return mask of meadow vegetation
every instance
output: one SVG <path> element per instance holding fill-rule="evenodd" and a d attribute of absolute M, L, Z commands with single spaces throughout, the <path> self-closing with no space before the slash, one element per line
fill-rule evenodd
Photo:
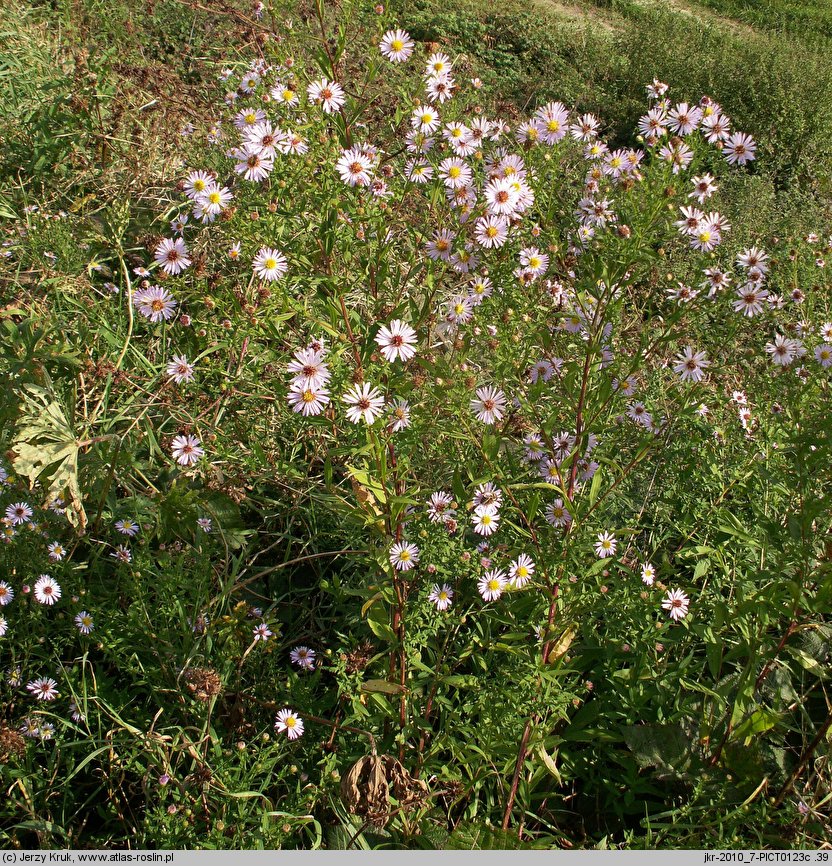
<path fill-rule="evenodd" d="M 822 5 L 705 0 L 701 3 L 397 0 L 385 8 L 366 2 L 30 1 L 0 11 L 0 218 L 2 222 L 0 396 L 0 839 L 15 847 L 555 848 L 816 847 L 830 836 L 830 762 L 832 291 L 832 90 L 827 13 Z"/>

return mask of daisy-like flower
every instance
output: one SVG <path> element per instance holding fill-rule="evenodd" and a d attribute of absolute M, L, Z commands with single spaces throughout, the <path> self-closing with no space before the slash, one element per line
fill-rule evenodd
<path fill-rule="evenodd" d="M 428 99 L 432 102 L 438 101 L 441 104 L 453 97 L 455 85 L 453 77 L 446 73 L 442 73 L 431 77 L 426 82 L 426 88 Z"/>
<path fill-rule="evenodd" d="M 288 265 L 285 257 L 282 253 L 275 249 L 266 247 L 262 247 L 253 261 L 253 271 L 260 279 L 266 282 L 276 281 L 286 274 L 288 270 Z"/>
<path fill-rule="evenodd" d="M 485 572 L 480 578 L 478 582 L 478 590 L 480 594 L 485 601 L 493 601 L 499 599 L 505 589 L 507 583 L 507 579 L 505 573 L 498 569 L 493 569 Z"/>
<path fill-rule="evenodd" d="M 701 204 L 715 192 L 718 188 L 712 175 L 707 174 L 692 177 L 693 190 L 688 194 L 688 198 L 694 198 Z"/>
<path fill-rule="evenodd" d="M 519 191 L 512 180 L 507 178 L 495 178 L 486 185 L 484 192 L 487 207 L 490 213 L 501 216 L 509 216 L 515 212 L 519 203 Z"/>
<path fill-rule="evenodd" d="M 404 363 L 417 354 L 414 346 L 417 341 L 417 335 L 414 329 L 401 320 L 394 320 L 387 326 L 382 326 L 375 338 L 375 342 L 380 346 L 382 353 L 388 362 L 393 362 L 400 358 Z"/>
<path fill-rule="evenodd" d="M 407 400 L 403 399 L 396 399 L 391 406 L 392 432 L 397 432 L 410 426 L 410 408 Z"/>
<path fill-rule="evenodd" d="M 379 48 L 382 54 L 392 62 L 397 63 L 403 63 L 411 56 L 414 46 L 414 42 L 406 31 L 399 29 L 395 29 L 385 33 L 379 44 Z"/>
<path fill-rule="evenodd" d="M 689 345 L 683 351 L 675 360 L 677 360 L 673 367 L 673 371 L 679 375 L 682 381 L 687 381 L 700 382 L 704 377 L 704 369 L 709 366 L 711 362 L 707 360 L 705 351 L 695 352 Z"/>
<path fill-rule="evenodd" d="M 164 320 L 170 320 L 173 316 L 178 303 L 168 290 L 159 286 L 153 285 L 135 292 L 133 296 L 133 302 L 143 316 L 154 323 Z"/>
<path fill-rule="evenodd" d="M 472 177 L 472 169 L 466 164 L 464 160 L 458 157 L 448 157 L 440 162 L 438 166 L 438 173 L 447 187 L 451 189 L 455 189 L 466 187 L 471 183 Z"/>
<path fill-rule="evenodd" d="M 683 136 L 688 134 L 696 129 L 702 117 L 702 110 L 695 106 L 691 107 L 686 103 L 680 103 L 668 112 L 668 126 L 675 132 Z"/>
<path fill-rule="evenodd" d="M 511 564 L 509 568 L 509 583 L 515 587 L 520 588 L 524 587 L 529 581 L 533 575 L 535 570 L 535 565 L 532 559 L 527 554 L 523 553 L 518 556 Z"/>
<path fill-rule="evenodd" d="M 244 144 L 257 149 L 264 155 L 274 157 L 276 150 L 280 150 L 286 136 L 283 131 L 266 121 L 245 130 L 243 134 Z M 229 192 L 229 201 L 231 196 Z"/>
<path fill-rule="evenodd" d="M 737 256 L 737 265 L 750 272 L 753 271 L 761 275 L 765 275 L 769 269 L 768 258 L 768 254 L 755 246 L 746 249 Z"/>
<path fill-rule="evenodd" d="M 66 550 L 61 543 L 57 541 L 53 541 L 46 547 L 50 558 L 54 561 L 62 561 L 66 554 Z"/>
<path fill-rule="evenodd" d="M 335 166 L 343 182 L 350 186 L 368 186 L 372 179 L 373 162 L 360 148 L 354 147 L 344 151 Z"/>
<path fill-rule="evenodd" d="M 13 526 L 20 525 L 28 521 L 33 516 L 33 510 L 26 502 L 18 502 L 8 505 L 5 511 L 5 518 Z"/>
<path fill-rule="evenodd" d="M 815 357 L 818 362 L 824 368 L 829 368 L 832 364 L 832 345 L 827 344 L 823 344 L 815 348 Z"/>
<path fill-rule="evenodd" d="M 424 75 L 428 78 L 443 74 L 449 74 L 452 70 L 452 63 L 448 55 L 441 52 L 436 52 L 431 54 L 426 62 L 425 71 Z"/>
<path fill-rule="evenodd" d="M 425 248 L 428 256 L 433 260 L 440 259 L 444 261 L 449 261 L 452 253 L 452 246 L 455 235 L 451 230 L 444 229 L 435 231 L 432 238 L 426 243 Z"/>
<path fill-rule="evenodd" d="M 0 606 L 5 606 L 11 603 L 15 596 L 14 590 L 12 588 L 6 581 L 0 581 Z"/>
<path fill-rule="evenodd" d="M 259 182 L 268 177 L 274 167 L 274 155 L 267 151 L 262 151 L 257 145 L 246 144 L 232 151 L 231 156 L 236 160 L 234 171 L 248 181 Z"/>
<path fill-rule="evenodd" d="M 384 397 L 378 389 L 369 382 L 355 385 L 343 395 L 342 400 L 348 405 L 347 418 L 353 423 L 358 423 L 363 420 L 367 425 L 372 425 L 383 409 L 385 402 Z"/>
<path fill-rule="evenodd" d="M 722 152 L 729 164 L 741 166 L 755 159 L 756 144 L 751 136 L 741 132 L 737 132 L 728 137 L 725 141 Z"/>
<path fill-rule="evenodd" d="M 567 526 L 571 523 L 572 519 L 571 515 L 564 505 L 562 498 L 557 498 L 547 506 L 546 513 L 546 520 L 554 527 L 562 527 Z"/>
<path fill-rule="evenodd" d="M 701 124 L 701 129 L 707 141 L 712 144 L 726 140 L 730 134 L 730 120 L 717 111 L 712 114 L 705 116 Z"/>
<path fill-rule="evenodd" d="M 428 182 L 433 176 L 433 169 L 432 165 L 422 158 L 415 158 L 407 162 L 405 169 L 405 175 L 409 181 L 418 184 L 423 184 Z"/>
<path fill-rule="evenodd" d="M 61 598 L 62 592 L 60 586 L 50 575 L 42 574 L 35 583 L 33 590 L 36 600 L 40 603 L 49 606 L 53 605 Z"/>
<path fill-rule="evenodd" d="M 617 545 L 617 541 L 612 533 L 602 532 L 598 534 L 595 546 L 596 555 L 600 558 L 607 558 L 615 555 Z"/>
<path fill-rule="evenodd" d="M 434 584 L 428 596 L 428 600 L 434 604 L 439 611 L 446 611 L 452 604 L 454 592 L 450 585 L 444 583 L 441 587 L 439 584 Z"/>
<path fill-rule="evenodd" d="M 474 507 L 482 505 L 493 505 L 498 508 L 502 505 L 503 493 L 493 482 L 485 482 L 476 487 L 472 502 Z"/>
<path fill-rule="evenodd" d="M 270 98 L 279 104 L 291 107 L 297 106 L 299 102 L 298 91 L 285 85 L 279 84 L 270 90 Z"/>
<path fill-rule="evenodd" d="M 77 628 L 82 635 L 89 635 L 94 628 L 94 622 L 91 614 L 84 610 L 82 610 L 75 616 L 74 620 Z"/>
<path fill-rule="evenodd" d="M 203 171 L 193 171 L 187 177 L 184 184 L 184 191 L 188 198 L 194 200 L 202 193 L 203 193 L 210 184 L 214 183 L 214 177 L 210 173 Z"/>
<path fill-rule="evenodd" d="M 287 395 L 287 399 L 294 412 L 301 413 L 304 417 L 320 415 L 330 400 L 329 392 L 324 387 L 298 387 L 293 385 Z"/>
<path fill-rule="evenodd" d="M 132 537 L 138 533 L 139 527 L 135 521 L 128 519 L 120 519 L 114 524 L 117 531 L 122 534 Z"/>
<path fill-rule="evenodd" d="M 201 447 L 199 438 L 189 434 L 175 436 L 171 444 L 171 452 L 172 456 L 178 464 L 185 466 L 189 466 L 198 462 L 204 455 L 204 449 Z"/>
<path fill-rule="evenodd" d="M 651 563 L 647 562 L 641 565 L 641 580 L 648 586 L 652 586 L 654 582 L 656 575 L 655 569 Z"/>
<path fill-rule="evenodd" d="M 745 287 L 737 289 L 737 300 L 733 301 L 732 306 L 734 311 L 742 314 L 747 317 L 752 317 L 763 312 L 765 305 L 764 303 L 768 297 L 769 293 L 766 289 L 762 288 L 757 284 L 752 283 L 748 283 Z"/>
<path fill-rule="evenodd" d="M 772 362 L 776 365 L 784 367 L 790 365 L 794 360 L 797 355 L 797 350 L 798 346 L 797 342 L 782 335 L 776 335 L 773 342 L 766 343 L 765 350 L 771 357 Z"/>
<path fill-rule="evenodd" d="M 828 342 L 832 342 L 832 322 L 824 322 L 820 327 L 818 332 L 820 336 L 824 341 Z"/>
<path fill-rule="evenodd" d="M 177 384 L 191 381 L 194 376 L 194 367 L 184 355 L 174 355 L 167 365 L 166 370 L 167 376 Z"/>
<path fill-rule="evenodd" d="M 309 389 L 313 390 L 325 386 L 331 376 L 323 355 L 311 348 L 306 348 L 295 351 L 294 360 L 290 362 L 287 368 L 289 373 L 295 374 L 291 384 L 294 389 L 300 390 Z"/>
<path fill-rule="evenodd" d="M 474 301 L 472 297 L 468 297 L 457 295 L 450 299 L 448 303 L 448 308 L 447 319 L 454 324 L 465 324 L 473 318 Z"/>
<path fill-rule="evenodd" d="M 155 261 L 167 274 L 176 275 L 191 266 L 191 261 L 186 244 L 180 236 L 174 239 L 164 239 L 157 247 L 154 254 Z"/>
<path fill-rule="evenodd" d="M 450 508 L 454 498 L 450 494 L 443 491 L 439 491 L 432 494 L 429 499 L 427 510 L 429 520 L 434 523 L 439 523 L 444 521 L 448 516 L 452 516 L 455 512 Z"/>
<path fill-rule="evenodd" d="M 683 618 L 687 615 L 689 607 L 689 597 L 680 589 L 669 590 L 665 598 L 662 603 L 662 608 L 668 611 L 670 618 L 677 621 Z"/>
<path fill-rule="evenodd" d="M 471 400 L 470 407 L 479 421 L 486 424 L 492 424 L 502 419 L 506 403 L 506 397 L 503 391 L 491 386 L 487 386 L 476 390 L 476 399 Z"/>
<path fill-rule="evenodd" d="M 203 212 L 215 216 L 228 206 L 233 198 L 231 191 L 226 187 L 221 187 L 216 184 L 211 184 L 196 200 L 196 202 Z"/>
<path fill-rule="evenodd" d="M 265 622 L 260 622 L 253 630 L 253 637 L 255 643 L 261 641 L 266 642 L 273 634 L 273 633 Z"/>
<path fill-rule="evenodd" d="M 328 114 L 338 111 L 343 105 L 346 98 L 342 87 L 338 83 L 328 81 L 325 77 L 319 81 L 310 83 L 307 89 L 307 94 L 310 101 L 321 106 L 324 112 Z"/>
<path fill-rule="evenodd" d="M 490 505 L 480 505 L 475 508 L 471 518 L 473 524 L 473 528 L 476 533 L 487 537 L 491 535 L 497 530 L 500 518 L 497 506 L 489 504 Z"/>
<path fill-rule="evenodd" d="M 8 621 L 2 616 L 0 616 L 0 637 L 4 637 L 8 631 Z"/>
<path fill-rule="evenodd" d="M 276 721 L 274 727 L 280 733 L 286 732 L 289 739 L 294 740 L 302 736 L 304 732 L 304 724 L 301 718 L 292 710 L 287 707 L 277 712 Z"/>
<path fill-rule="evenodd" d="M 290 651 L 290 658 L 291 662 L 297 665 L 304 670 L 313 670 L 315 666 L 315 659 L 316 655 L 315 651 L 305 646 L 297 646 Z"/>
<path fill-rule="evenodd" d="M 26 687 L 38 701 L 53 701 L 59 696 L 59 692 L 57 688 L 57 683 L 54 679 L 47 677 L 42 677 L 28 683 Z"/>
<path fill-rule="evenodd" d="M 507 239 L 508 233 L 508 223 L 502 216 L 496 215 L 487 215 L 478 219 L 475 228 L 475 237 L 478 244 L 485 248 L 498 248 L 504 245 Z"/>
<path fill-rule="evenodd" d="M 68 710 L 73 721 L 78 722 L 84 721 L 85 717 L 81 711 L 77 704 L 74 700 L 70 700 L 68 706 Z"/>
<path fill-rule="evenodd" d="M 440 121 L 438 111 L 431 106 L 422 105 L 413 110 L 411 117 L 411 121 L 414 129 L 423 134 L 429 134 L 433 132 L 438 128 Z"/>
<path fill-rule="evenodd" d="M 389 552 L 389 559 L 393 567 L 399 571 L 410 571 L 419 561 L 419 550 L 417 546 L 405 541 L 394 543 Z"/>
<path fill-rule="evenodd" d="M 209 534 L 212 530 L 212 522 L 211 518 L 202 517 L 197 519 L 197 526 L 204 532 Z"/>
<path fill-rule="evenodd" d="M 125 545 L 117 545 L 110 554 L 111 557 L 124 564 L 128 564 L 132 562 L 132 554 L 129 548 Z"/>

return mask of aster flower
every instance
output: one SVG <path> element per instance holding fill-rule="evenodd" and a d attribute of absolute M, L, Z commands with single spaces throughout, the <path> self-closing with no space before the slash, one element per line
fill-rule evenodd
<path fill-rule="evenodd" d="M 673 367 L 673 371 L 678 374 L 683 381 L 687 381 L 700 382 L 704 377 L 704 369 L 709 366 L 711 362 L 707 360 L 705 351 L 696 352 L 688 345 L 676 359 L 676 362 Z"/>
<path fill-rule="evenodd" d="M 291 662 L 297 665 L 304 670 L 313 670 L 315 666 L 315 659 L 316 655 L 315 651 L 305 646 L 297 646 L 290 651 L 290 658 Z"/>
<path fill-rule="evenodd" d="M 167 376 L 177 384 L 192 381 L 194 374 L 194 367 L 184 355 L 174 355 L 167 365 L 166 370 Z"/>
<path fill-rule="evenodd" d="M 373 162 L 359 149 L 354 147 L 344 151 L 338 160 L 335 167 L 343 182 L 350 186 L 368 186 L 372 180 Z"/>
<path fill-rule="evenodd" d="M 157 247 L 154 254 L 155 261 L 165 272 L 171 275 L 176 275 L 191 266 L 191 261 L 186 244 L 180 236 L 174 239 L 164 239 Z"/>
<path fill-rule="evenodd" d="M 248 181 L 259 182 L 267 178 L 274 168 L 274 155 L 267 151 L 263 151 L 257 145 L 246 144 L 232 151 L 231 155 L 235 160 L 234 171 Z"/>
<path fill-rule="evenodd" d="M 615 555 L 617 545 L 617 541 L 612 533 L 602 532 L 598 534 L 595 546 L 596 555 L 600 558 L 607 558 Z"/>
<path fill-rule="evenodd" d="M 53 701 L 59 696 L 59 692 L 57 688 L 57 683 L 54 679 L 46 677 L 41 677 L 28 683 L 26 687 L 38 701 Z"/>
<path fill-rule="evenodd" d="M 655 570 L 651 563 L 647 562 L 641 565 L 641 580 L 648 586 L 652 586 L 656 576 Z"/>
<path fill-rule="evenodd" d="M 288 269 L 287 261 L 284 255 L 274 248 L 262 247 L 254 259 L 252 264 L 255 275 L 265 282 L 270 282 L 278 280 L 287 273 Z"/>
<path fill-rule="evenodd" d="M 404 322 L 397 319 L 390 322 L 389 326 L 382 326 L 375 338 L 375 342 L 379 345 L 386 360 L 391 363 L 399 359 L 406 362 L 416 354 L 415 345 L 417 341 L 417 335 L 414 329 Z"/>
<path fill-rule="evenodd" d="M 343 105 L 346 98 L 342 87 L 338 83 L 328 81 L 325 77 L 319 81 L 310 83 L 307 89 L 307 94 L 310 102 L 321 106 L 324 112 L 328 114 L 338 111 Z"/>
<path fill-rule="evenodd" d="M 677 621 L 683 618 L 687 615 L 689 607 L 689 597 L 680 589 L 669 590 L 665 598 L 662 603 L 662 608 L 668 611 L 670 618 Z"/>
<path fill-rule="evenodd" d="M 741 132 L 737 132 L 728 137 L 725 141 L 723 148 L 723 154 L 730 165 L 745 165 L 746 163 L 755 159 L 756 144 L 751 136 Z"/>
<path fill-rule="evenodd" d="M 205 171 L 198 170 L 190 173 L 187 177 L 184 184 L 184 191 L 187 196 L 194 201 L 200 194 L 204 192 L 208 185 L 214 182 L 213 175 Z"/>
<path fill-rule="evenodd" d="M 289 363 L 287 370 L 294 375 L 292 382 L 292 387 L 299 390 L 320 388 L 328 382 L 331 375 L 322 353 L 311 348 L 306 348 L 295 351 L 294 360 Z"/>
<path fill-rule="evenodd" d="M 535 565 L 532 559 L 527 554 L 523 553 L 518 556 L 511 564 L 508 571 L 509 577 L 509 583 L 515 587 L 520 588 L 524 587 L 529 581 L 533 575 L 535 570 Z"/>
<path fill-rule="evenodd" d="M 189 466 L 198 462 L 204 455 L 204 451 L 200 444 L 200 440 L 196 437 L 189 434 L 175 436 L 171 444 L 171 452 L 172 456 L 177 463 L 184 466 Z"/>
<path fill-rule="evenodd" d="M 499 599 L 508 583 L 504 572 L 498 569 L 494 569 L 485 572 L 480 578 L 478 582 L 478 590 L 480 594 L 485 601 L 493 601 Z"/>
<path fill-rule="evenodd" d="M 797 355 L 797 341 L 785 337 L 781 335 L 776 335 L 773 342 L 767 343 L 764 350 L 770 355 L 772 362 L 776 365 L 784 367 L 790 365 L 794 360 Z"/>
<path fill-rule="evenodd" d="M 506 404 L 506 397 L 504 392 L 492 386 L 488 386 L 476 390 L 476 399 L 471 400 L 470 407 L 479 421 L 486 424 L 492 424 L 502 419 Z"/>
<path fill-rule="evenodd" d="M 25 502 L 11 503 L 6 509 L 5 514 L 6 519 L 13 526 L 21 525 L 29 520 L 33 514 L 33 509 Z"/>
<path fill-rule="evenodd" d="M 261 641 L 266 642 L 273 634 L 273 633 L 265 622 L 260 622 L 253 630 L 253 637 L 255 643 Z"/>
<path fill-rule="evenodd" d="M 410 408 L 407 400 L 403 399 L 397 399 L 391 405 L 392 432 L 397 432 L 410 426 Z"/>
<path fill-rule="evenodd" d="M 203 212 L 212 215 L 217 215 L 228 206 L 233 198 L 231 191 L 226 187 L 221 187 L 216 184 L 211 184 L 206 190 L 195 199 L 195 201 Z"/>
<path fill-rule="evenodd" d="M 212 522 L 211 518 L 202 517 L 197 519 L 197 525 L 201 530 L 207 534 L 212 531 Z"/>
<path fill-rule="evenodd" d="M 564 505 L 562 498 L 557 498 L 547 506 L 546 513 L 546 520 L 555 527 L 562 527 L 567 526 L 571 523 L 572 519 L 571 515 Z"/>
<path fill-rule="evenodd" d="M 62 561 L 66 554 L 66 550 L 61 543 L 57 541 L 53 541 L 48 544 L 47 549 L 50 558 L 54 561 Z"/>
<path fill-rule="evenodd" d="M 287 394 L 287 399 L 294 412 L 301 413 L 304 417 L 320 415 L 330 400 L 329 392 L 324 387 L 304 388 L 293 385 Z"/>
<path fill-rule="evenodd" d="M 94 622 L 91 614 L 84 610 L 82 610 L 75 616 L 74 620 L 77 628 L 82 635 L 89 635 L 94 628 Z"/>
<path fill-rule="evenodd" d="M 110 554 L 111 557 L 124 564 L 128 564 L 132 562 L 132 554 L 129 548 L 125 545 L 117 545 Z"/>
<path fill-rule="evenodd" d="M 411 56 L 414 46 L 414 42 L 406 31 L 399 29 L 395 29 L 385 33 L 379 45 L 379 49 L 384 56 L 392 62 L 397 63 L 403 63 Z"/>
<path fill-rule="evenodd" d="M 5 637 L 8 631 L 8 622 L 4 616 L 0 616 L 0 637 Z"/>
<path fill-rule="evenodd" d="M 473 524 L 473 528 L 476 533 L 485 536 L 490 536 L 497 530 L 500 519 L 500 516 L 496 505 L 480 505 L 475 508 L 471 518 Z"/>
<path fill-rule="evenodd" d="M 122 534 L 132 537 L 138 533 L 139 527 L 135 521 L 128 519 L 120 519 L 114 524 L 117 531 Z"/>
<path fill-rule="evenodd" d="M 438 610 L 443 612 L 449 608 L 452 604 L 454 592 L 450 585 L 444 583 L 441 587 L 439 584 L 434 584 L 428 596 L 428 600 L 434 604 Z"/>
<path fill-rule="evenodd" d="M 390 548 L 389 559 L 394 568 L 399 571 L 410 571 L 419 561 L 419 550 L 417 546 L 407 542 L 404 541 L 396 543 Z"/>
<path fill-rule="evenodd" d="M 155 324 L 162 320 L 170 320 L 175 312 L 177 302 L 171 293 L 163 287 L 153 285 L 133 293 L 133 303 L 141 314 Z"/>
<path fill-rule="evenodd" d="M 60 598 L 62 594 L 60 586 L 50 575 L 42 574 L 35 583 L 33 591 L 36 599 L 39 603 L 50 606 L 57 602 Z"/>
<path fill-rule="evenodd" d="M 275 725 L 275 729 L 280 733 L 286 732 L 289 739 L 294 740 L 302 736 L 304 732 L 304 724 L 301 718 L 292 710 L 288 708 L 284 708 L 277 713 Z"/>
<path fill-rule="evenodd" d="M 10 604 L 13 600 L 15 596 L 14 590 L 12 588 L 6 581 L 0 581 L 0 607 Z"/>
<path fill-rule="evenodd" d="M 343 395 L 342 399 L 349 407 L 347 411 L 347 419 L 356 424 L 362 421 L 371 426 L 383 409 L 385 401 L 383 396 L 379 390 L 368 382 L 365 382 L 354 386 Z"/>

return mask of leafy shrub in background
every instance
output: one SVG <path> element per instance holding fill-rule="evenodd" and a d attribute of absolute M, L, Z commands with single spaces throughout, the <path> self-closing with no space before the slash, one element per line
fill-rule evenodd
<path fill-rule="evenodd" d="M 719 816 L 723 846 L 812 843 L 828 829 L 828 711 L 824 689 L 830 644 L 829 373 L 832 363 L 827 227 L 801 237 L 755 235 L 749 210 L 777 200 L 768 179 L 754 174 L 756 145 L 714 100 L 687 93 L 677 101 L 654 79 L 638 118 L 638 141 L 605 143 L 598 118 L 544 98 L 512 122 L 485 113 L 461 58 L 420 46 L 381 12 L 354 41 L 351 10 L 318 6 L 258 19 L 263 56 L 223 72 L 214 115 L 183 127 L 181 171 L 161 195 L 156 221 L 136 237 L 132 201 L 117 202 L 91 220 L 29 207 L 4 247 L 16 290 L 3 309 L 4 436 L 1 657 L 4 673 L 0 759 L 9 784 L 2 831 L 16 844 L 271 847 L 681 846 L 702 844 Z"/>

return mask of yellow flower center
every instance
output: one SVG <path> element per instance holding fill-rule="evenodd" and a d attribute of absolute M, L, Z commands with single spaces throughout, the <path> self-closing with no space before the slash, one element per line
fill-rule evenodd
<path fill-rule="evenodd" d="M 273 258 L 267 258 L 264 263 L 264 267 L 269 270 L 276 268 L 277 264 L 276 260 Z"/>
<path fill-rule="evenodd" d="M 461 170 L 459 166 L 452 166 L 449 170 L 448 175 L 450 178 L 455 179 L 459 178 L 460 174 L 461 174 Z"/>
<path fill-rule="evenodd" d="M 489 590 L 496 591 L 500 587 L 499 581 L 495 579 L 490 579 L 487 585 Z"/>
<path fill-rule="evenodd" d="M 391 47 L 394 52 L 398 52 L 402 50 L 405 44 L 399 39 L 394 39 L 391 43 Z"/>
<path fill-rule="evenodd" d="M 409 550 L 402 550 L 399 555 L 399 559 L 404 562 L 410 561 L 411 556 Z"/>
<path fill-rule="evenodd" d="M 295 727 L 297 722 L 295 718 L 291 716 L 285 719 L 285 724 L 287 728 L 291 729 Z"/>

